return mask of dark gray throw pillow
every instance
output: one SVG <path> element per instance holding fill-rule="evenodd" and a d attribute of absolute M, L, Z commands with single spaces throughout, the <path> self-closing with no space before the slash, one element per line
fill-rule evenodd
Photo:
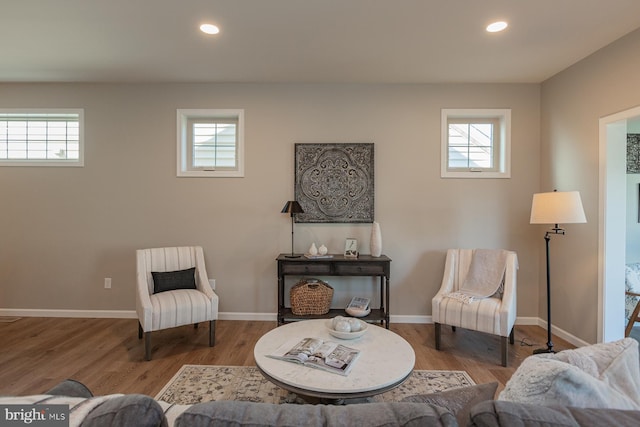
<path fill-rule="evenodd" d="M 195 276 L 195 267 L 183 270 L 164 272 L 151 272 L 154 283 L 154 294 L 161 292 L 179 289 L 196 289 Z"/>

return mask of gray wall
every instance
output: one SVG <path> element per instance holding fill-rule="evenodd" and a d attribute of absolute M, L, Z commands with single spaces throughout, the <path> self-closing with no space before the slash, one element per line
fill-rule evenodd
<path fill-rule="evenodd" d="M 538 288 L 542 239 L 536 227 L 528 225 L 531 197 L 540 188 L 540 84 L 488 85 L 353 85 L 225 84 L 0 84 L 0 107 L 79 107 L 85 109 L 85 168 L 0 167 L 0 308 L 25 309 L 134 310 L 135 248 L 196 244 L 203 245 L 210 276 L 216 279 L 221 313 L 276 313 L 276 255 L 290 250 L 290 218 L 278 212 L 293 195 L 293 143 L 298 142 L 375 142 L 375 213 L 383 233 L 383 252 L 392 258 L 391 315 L 422 316 L 431 315 L 431 299 L 440 286 L 447 247 L 501 247 L 516 250 L 520 260 L 517 315 L 539 317 Z M 512 108 L 512 179 L 440 179 L 440 108 Z M 177 108 L 244 108 L 246 123 L 246 178 L 176 178 L 175 164 Z M 322 225 L 296 224 L 296 251 L 303 251 L 313 242 L 326 244 L 331 252 L 342 252 L 345 237 L 357 237 L 368 253 L 370 225 L 326 224 Z M 351 294 L 364 292 L 371 284 L 347 279 L 336 282 L 336 304 L 342 304 Z M 114 279 L 111 291 L 102 288 L 105 276 Z M 592 213 L 595 199 L 586 196 Z M 569 244 L 576 245 L 573 234 Z"/>
<path fill-rule="evenodd" d="M 553 259 L 553 323 L 588 342 L 595 342 L 597 335 L 598 275 L 599 153 L 599 118 L 640 105 L 640 57 L 636 54 L 640 49 L 640 31 L 635 31 L 578 63 L 543 83 L 542 87 L 541 166 L 541 190 L 577 190 L 581 193 L 588 224 L 566 225 L 567 235 L 552 241 Z M 545 287 L 540 284 L 540 313 L 544 312 Z"/>

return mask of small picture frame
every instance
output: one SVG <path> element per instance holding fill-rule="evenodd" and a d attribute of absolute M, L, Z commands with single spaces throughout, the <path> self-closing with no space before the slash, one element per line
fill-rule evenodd
<path fill-rule="evenodd" d="M 358 244 L 357 239 L 353 238 L 347 238 L 345 244 L 344 258 L 357 258 L 358 256 Z"/>

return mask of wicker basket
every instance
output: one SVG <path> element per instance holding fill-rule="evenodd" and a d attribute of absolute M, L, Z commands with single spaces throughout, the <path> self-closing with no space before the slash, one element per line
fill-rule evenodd
<path fill-rule="evenodd" d="M 332 287 L 325 282 L 317 279 L 303 279 L 292 287 L 290 293 L 290 302 L 293 315 L 323 315 L 329 312 L 334 291 Z"/>

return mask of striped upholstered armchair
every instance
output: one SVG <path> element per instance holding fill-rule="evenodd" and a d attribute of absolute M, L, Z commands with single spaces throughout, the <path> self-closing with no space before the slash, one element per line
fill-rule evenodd
<path fill-rule="evenodd" d="M 514 326 L 516 318 L 516 291 L 518 263 L 516 252 L 502 251 L 506 264 L 504 268 L 503 282 L 495 294 L 481 298 L 466 299 L 457 295 L 463 286 L 472 266 L 475 249 L 449 249 L 446 258 L 444 275 L 440 289 L 432 300 L 432 318 L 435 325 L 435 343 L 436 349 L 440 350 L 441 344 L 441 324 L 450 325 L 454 331 L 458 327 L 500 336 L 501 340 L 502 366 L 507 366 L 508 355 L 507 336 L 512 345 L 514 341 Z"/>
<path fill-rule="evenodd" d="M 196 327 L 199 322 L 209 322 L 209 347 L 215 344 L 215 321 L 218 316 L 218 298 L 209 285 L 202 248 L 198 246 L 192 247 L 175 247 L 144 249 L 137 250 L 137 277 L 136 308 L 139 321 L 139 338 L 145 337 L 145 360 L 151 360 L 151 332 L 191 324 Z"/>

